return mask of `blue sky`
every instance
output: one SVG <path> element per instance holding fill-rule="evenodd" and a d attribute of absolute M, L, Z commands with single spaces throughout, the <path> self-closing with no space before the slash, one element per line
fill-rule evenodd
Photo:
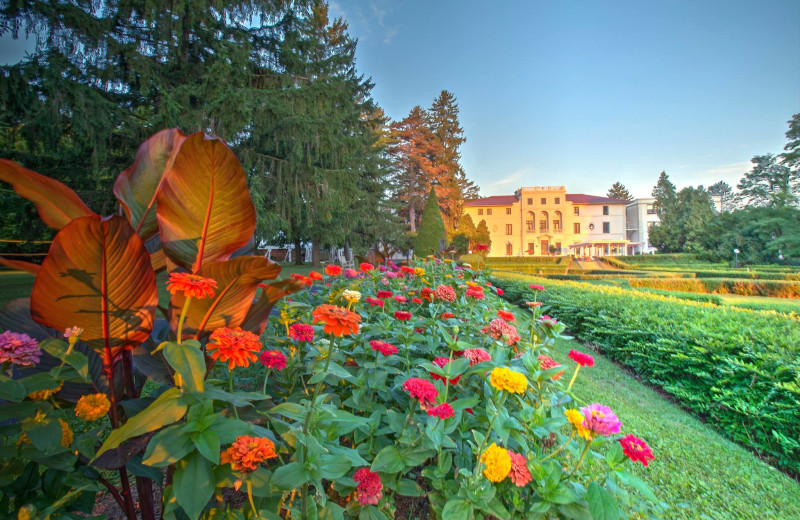
<path fill-rule="evenodd" d="M 464 171 L 481 187 L 482 195 L 507 194 L 522 185 L 566 185 L 570 192 L 603 194 L 614 181 L 622 181 L 635 196 L 649 196 L 659 172 L 665 169 L 677 187 L 726 181 L 734 186 L 748 169 L 752 155 L 782 151 L 787 120 L 800 110 L 800 0 L 705 0 L 589 1 L 577 0 L 515 1 L 331 0 L 331 14 L 348 19 L 351 34 L 358 38 L 358 70 L 375 81 L 374 97 L 392 119 L 402 119 L 414 105 L 429 106 L 443 88 L 456 95 L 467 140 L 462 150 Z M 0 62 L 19 55 L 31 44 L 6 37 L 0 38 Z"/>
<path fill-rule="evenodd" d="M 788 119 L 800 110 L 800 1 L 720 1 L 517 1 L 513 2 L 455 1 L 333 0 L 331 13 L 349 20 L 351 34 L 359 38 L 358 69 L 375 81 L 374 97 L 390 117 L 400 120 L 415 105 L 428 106 L 443 88 L 457 96 L 466 137 L 462 162 L 468 176 L 480 185 L 483 195 L 511 193 L 521 185 L 566 185 L 569 192 L 603 194 L 614 181 L 622 181 L 635 196 L 649 196 L 660 171 L 666 170 L 677 187 L 726 181 L 734 186 L 748 169 L 752 155 L 782 151 Z"/>

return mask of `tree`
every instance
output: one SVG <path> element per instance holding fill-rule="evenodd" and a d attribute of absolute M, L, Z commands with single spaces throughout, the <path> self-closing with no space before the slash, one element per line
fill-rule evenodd
<path fill-rule="evenodd" d="M 468 213 L 464 213 L 461 218 L 455 231 L 452 236 L 452 242 L 461 254 L 471 249 L 472 244 L 474 243 L 477 230 L 471 217 Z"/>
<path fill-rule="evenodd" d="M 439 206 L 439 203 L 435 188 L 431 188 L 426 204 L 423 210 L 422 217 L 417 236 L 414 242 L 414 252 L 416 256 L 426 256 L 430 254 L 435 254 L 447 247 L 447 236 L 446 231 Z"/>
<path fill-rule="evenodd" d="M 797 204 L 798 200 L 797 190 L 800 183 L 800 170 L 793 170 L 778 162 L 778 157 L 771 154 L 752 157 L 753 169 L 742 178 L 737 186 L 738 190 L 737 199 L 743 206 L 764 206 L 779 207 Z"/>
<path fill-rule="evenodd" d="M 704 187 L 700 186 L 696 188 L 690 187 L 682 189 L 676 196 L 674 201 L 667 205 L 660 216 L 660 222 L 649 231 L 649 239 L 651 243 L 663 252 L 686 252 L 701 253 L 707 251 L 707 226 L 716 218 L 711 197 Z"/>
<path fill-rule="evenodd" d="M 652 195 L 655 199 L 655 207 L 659 218 L 663 221 L 664 217 L 662 213 L 666 211 L 669 211 L 676 200 L 676 189 L 669 179 L 665 171 L 662 171 L 652 192 Z"/>
<path fill-rule="evenodd" d="M 748 207 L 719 215 L 706 229 L 706 235 L 709 239 L 709 250 L 719 257 L 727 259 L 733 259 L 733 248 L 740 249 L 739 258 L 742 262 L 759 264 L 783 261 L 797 262 L 800 258 L 800 209 L 788 206 L 782 207 Z"/>
<path fill-rule="evenodd" d="M 484 244 L 488 247 L 488 251 L 492 250 L 491 249 L 491 237 L 489 229 L 485 219 L 482 219 L 479 223 L 476 229 L 476 233 L 474 238 L 475 244 Z"/>
<path fill-rule="evenodd" d="M 727 212 L 731 211 L 735 208 L 734 199 L 734 194 L 731 186 L 724 181 L 720 181 L 708 187 L 708 194 L 715 196 L 719 196 L 721 200 L 721 212 Z"/>
<path fill-rule="evenodd" d="M 788 142 L 784 147 L 784 152 L 781 156 L 781 160 L 784 165 L 793 169 L 796 170 L 800 167 L 800 113 L 794 115 L 790 121 L 788 121 L 789 129 L 785 134 Z"/>
<path fill-rule="evenodd" d="M 612 198 L 629 201 L 633 200 L 633 197 L 627 189 L 623 184 L 619 182 L 615 182 L 607 192 L 607 197 Z"/>

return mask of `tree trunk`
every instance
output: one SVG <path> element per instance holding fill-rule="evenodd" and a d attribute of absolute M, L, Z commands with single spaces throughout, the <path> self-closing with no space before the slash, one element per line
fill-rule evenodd
<path fill-rule="evenodd" d="M 301 265 L 303 264 L 301 251 L 302 243 L 301 239 L 298 237 L 294 239 L 295 254 L 295 258 L 294 265 Z"/>
<path fill-rule="evenodd" d="M 319 242 L 315 240 L 312 244 L 312 256 L 311 263 L 312 267 L 321 267 L 320 254 L 320 249 Z"/>
<path fill-rule="evenodd" d="M 409 214 L 410 228 L 411 232 L 416 232 L 416 224 L 415 220 L 416 220 L 415 210 L 412 204 L 409 208 Z"/>
<path fill-rule="evenodd" d="M 351 255 L 351 251 L 349 245 L 349 241 L 345 239 L 344 248 L 344 252 L 343 250 L 344 257 L 346 261 L 350 261 L 352 259 L 350 255 Z"/>

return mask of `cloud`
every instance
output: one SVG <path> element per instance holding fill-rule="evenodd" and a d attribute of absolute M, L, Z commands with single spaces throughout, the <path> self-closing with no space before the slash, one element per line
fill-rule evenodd
<path fill-rule="evenodd" d="M 389 2 L 386 0 L 374 0 L 369 3 L 369 8 L 376 20 L 378 26 L 384 33 L 384 37 L 383 41 L 386 45 L 390 44 L 392 39 L 398 32 L 396 27 L 386 23 L 387 16 L 390 14 Z"/>
<path fill-rule="evenodd" d="M 485 196 L 489 196 L 497 194 L 508 194 L 522 185 L 524 176 L 530 173 L 530 169 L 522 169 L 490 183 L 481 188 L 486 192 L 487 192 Z"/>
<path fill-rule="evenodd" d="M 706 171 L 705 174 L 709 176 L 715 175 L 722 176 L 727 176 L 731 174 L 743 174 L 751 169 L 751 161 L 746 161 L 744 162 L 740 162 L 720 165 Z"/>

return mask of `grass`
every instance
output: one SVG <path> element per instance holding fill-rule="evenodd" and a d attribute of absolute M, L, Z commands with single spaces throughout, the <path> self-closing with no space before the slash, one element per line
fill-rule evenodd
<path fill-rule="evenodd" d="M 646 440 L 653 449 L 656 458 L 647 469 L 637 464 L 634 471 L 651 485 L 658 497 L 671 506 L 666 517 L 672 519 L 776 519 L 800 518 L 800 484 L 757 458 L 749 451 L 719 435 L 712 428 L 638 381 L 629 372 L 596 353 L 594 367 L 582 370 L 574 387 L 577 396 L 589 402 L 598 402 L 610 406 L 619 416 L 625 433 L 632 433 Z M 574 366 L 567 356 L 569 349 L 588 350 L 577 342 L 562 340 L 553 348 L 553 358 L 564 365 Z"/>

